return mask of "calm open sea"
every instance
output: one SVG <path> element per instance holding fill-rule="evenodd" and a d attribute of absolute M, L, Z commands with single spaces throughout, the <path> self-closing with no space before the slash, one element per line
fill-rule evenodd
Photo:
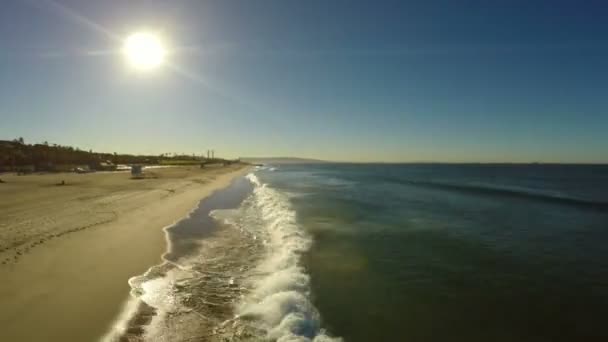
<path fill-rule="evenodd" d="M 257 172 L 260 181 L 288 195 L 301 229 L 310 234 L 313 243 L 301 260 L 311 278 L 312 298 L 322 317 L 323 326 L 333 335 L 349 341 L 567 341 L 608 340 L 608 166 L 530 165 L 308 165 L 304 166 L 282 166 Z"/>
<path fill-rule="evenodd" d="M 135 293 L 156 310 L 146 334 L 153 340 L 186 340 L 192 338 L 239 340 L 318 341 L 575 341 L 608 340 L 608 166 L 540 165 L 389 165 L 319 164 L 315 165 L 276 165 L 259 168 L 224 192 L 212 196 L 188 219 L 168 231 L 174 248 L 166 257 L 166 263 L 131 281 Z M 177 331 L 172 335 L 167 332 L 169 326 Z"/>

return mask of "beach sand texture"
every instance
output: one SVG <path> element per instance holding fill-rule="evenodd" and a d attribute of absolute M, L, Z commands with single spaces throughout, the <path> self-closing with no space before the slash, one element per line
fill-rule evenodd
<path fill-rule="evenodd" d="M 158 262 L 167 245 L 162 228 L 173 224 L 186 216 L 201 200 L 216 190 L 227 186 L 234 177 L 244 174 L 246 168 L 242 165 L 202 169 L 195 167 L 172 167 L 147 170 L 145 179 L 131 179 L 130 173 L 116 172 L 83 174 L 1 175 L 4 183 L 0 184 L 0 341 L 94 341 L 104 334 L 120 311 L 130 289 L 127 280 Z"/>

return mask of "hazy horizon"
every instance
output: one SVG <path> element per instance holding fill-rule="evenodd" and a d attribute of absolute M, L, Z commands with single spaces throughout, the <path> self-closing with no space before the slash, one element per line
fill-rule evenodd
<path fill-rule="evenodd" d="M 606 163 L 608 110 L 605 81 L 608 75 L 608 7 L 590 3 L 514 1 L 504 5 L 481 2 L 465 7 L 450 1 L 375 2 L 277 1 L 236 1 L 200 2 L 195 1 L 93 2 L 48 0 L 4 2 L 0 14 L 0 72 L 4 81 L 0 86 L 0 138 L 10 140 L 21 136 L 29 143 L 45 141 L 103 152 L 154 154 L 171 152 L 203 154 L 209 148 L 222 157 L 290 156 L 342 162 L 433 162 Z M 121 50 L 124 38 L 143 29 L 161 37 L 168 51 L 166 64 L 145 74 L 128 67 Z"/>

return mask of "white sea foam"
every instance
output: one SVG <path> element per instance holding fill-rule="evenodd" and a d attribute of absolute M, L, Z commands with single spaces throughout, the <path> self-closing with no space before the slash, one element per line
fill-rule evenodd
<path fill-rule="evenodd" d="M 254 325 L 256 329 L 264 331 L 269 339 L 280 341 L 340 341 L 340 338 L 333 338 L 326 335 L 320 325 L 320 316 L 310 299 L 310 278 L 300 264 L 301 255 L 311 247 L 311 238 L 297 223 L 295 213 L 286 195 L 262 183 L 254 173 L 246 176 L 255 186 L 252 198 L 248 203 L 251 207 L 246 214 L 258 216 L 247 224 L 241 226 L 254 236 L 262 237 L 266 247 L 265 256 L 252 274 L 249 285 L 252 290 L 237 306 L 238 319 Z M 220 215 L 226 222 L 226 211 Z"/>
<path fill-rule="evenodd" d="M 234 228 L 223 230 L 205 239 L 206 244 L 201 246 L 200 255 L 196 254 L 173 261 L 168 260 L 150 268 L 145 274 L 131 278 L 132 297 L 128 302 L 122 315 L 102 341 L 106 342 L 122 340 L 130 328 L 129 324 L 142 304 L 153 310 L 148 323 L 141 323 L 142 335 L 135 337 L 148 341 L 183 341 L 199 338 L 206 340 L 248 340 L 252 336 L 283 342 L 293 341 L 334 342 L 342 340 L 328 336 L 321 327 L 320 315 L 310 300 L 310 278 L 301 264 L 301 255 L 309 249 L 312 242 L 311 238 L 298 224 L 288 195 L 264 184 L 253 174 L 248 174 L 248 178 L 254 186 L 253 194 L 245 200 L 239 208 L 214 210 L 209 213 L 217 221 Z M 232 306 L 237 317 L 223 315 L 222 307 Z"/>

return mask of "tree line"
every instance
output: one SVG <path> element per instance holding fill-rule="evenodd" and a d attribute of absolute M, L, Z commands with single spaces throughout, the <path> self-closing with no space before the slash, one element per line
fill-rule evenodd
<path fill-rule="evenodd" d="M 148 155 L 138 155 L 94 152 L 91 150 L 87 151 L 72 147 L 46 143 L 26 144 L 22 137 L 10 141 L 0 141 L 0 172 L 17 171 L 68 171 L 75 167 L 85 166 L 92 170 L 107 169 L 119 164 L 157 164 L 190 161 L 194 164 L 201 160 L 195 156 L 162 154 L 158 156 Z"/>

